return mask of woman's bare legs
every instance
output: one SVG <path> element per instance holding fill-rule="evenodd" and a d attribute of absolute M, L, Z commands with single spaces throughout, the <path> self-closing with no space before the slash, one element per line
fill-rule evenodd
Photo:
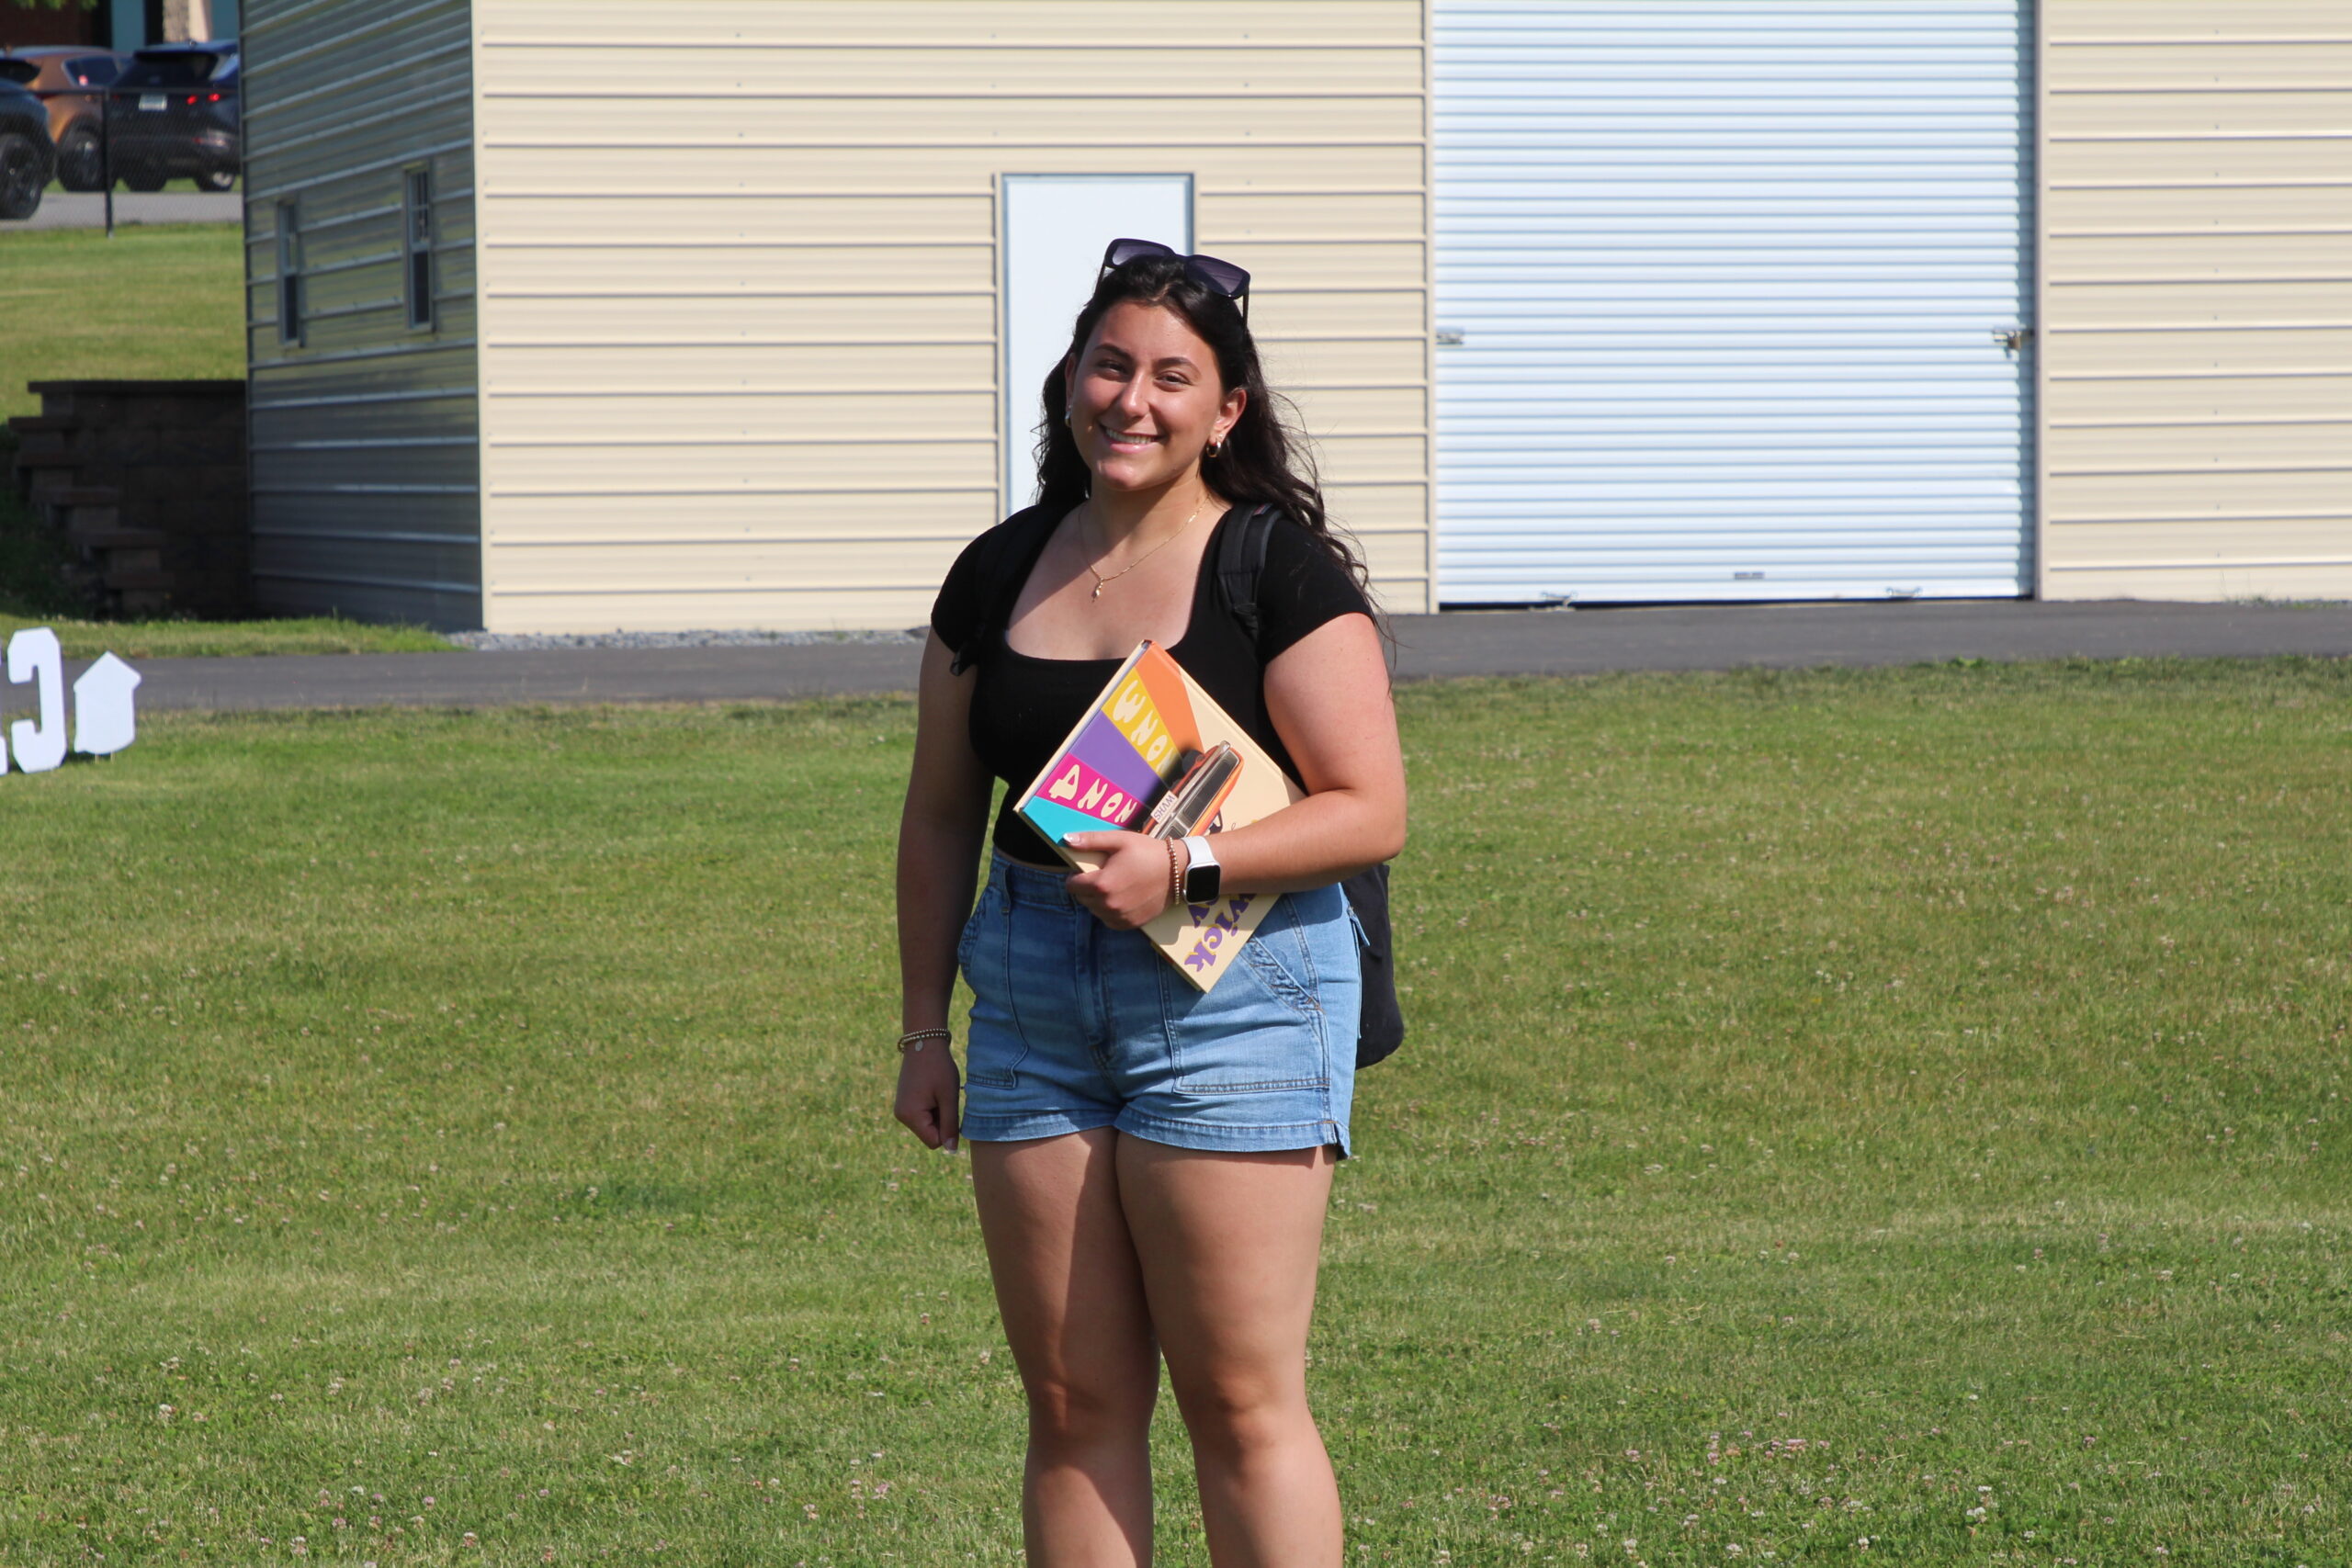
<path fill-rule="evenodd" d="M 1150 1562 L 1150 1481 L 1147 1438 L 1163 1348 L 1193 1444 L 1212 1559 L 1217 1568 L 1336 1568 L 1341 1558 L 1341 1521 L 1333 1473 L 1305 1398 L 1305 1350 L 1333 1162 L 1328 1150 L 1225 1155 L 1181 1149 L 1102 1130 L 1018 1143 L 972 1143 L 976 1191 L 1001 1312 L 1029 1397 L 1030 1439 L 1023 1506 L 1028 1568 L 1140 1568 Z"/>
<path fill-rule="evenodd" d="M 975 1188 L 999 1308 L 1028 1398 L 1030 1442 L 1023 1488 L 1026 1568 L 1141 1568 L 1151 1556 L 1151 1487 L 1148 1432 L 1159 1385 L 1159 1355 L 1119 1190 L 1118 1133 L 1109 1128 L 1035 1140 L 971 1143 Z"/>
<path fill-rule="evenodd" d="M 1333 1472 L 1306 1401 L 1306 1348 L 1334 1160 L 1327 1148 L 1258 1154 L 1205 1153 L 1123 1136 L 1116 1146 L 1117 1189 L 1159 1340 L 1191 1437 L 1211 1557 L 1217 1568 L 1339 1568 L 1342 1555 L 1342 1523 Z"/>

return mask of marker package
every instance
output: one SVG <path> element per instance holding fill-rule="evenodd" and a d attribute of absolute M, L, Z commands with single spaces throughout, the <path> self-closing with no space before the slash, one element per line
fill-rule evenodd
<path fill-rule="evenodd" d="M 1185 773 L 1151 810 L 1145 831 L 1151 838 L 1178 839 L 1206 830 L 1240 778 L 1244 760 L 1231 744 L 1221 742 L 1198 754 Z"/>

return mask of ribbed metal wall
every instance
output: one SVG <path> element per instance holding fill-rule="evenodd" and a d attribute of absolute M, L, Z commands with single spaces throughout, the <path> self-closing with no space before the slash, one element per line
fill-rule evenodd
<path fill-rule="evenodd" d="M 1439 591 L 1447 604 L 2013 595 L 2030 588 L 2027 367 L 1995 334 L 2030 321 L 2030 40 L 2027 0 L 1435 0 L 1433 28 Z"/>
<path fill-rule="evenodd" d="M 481 625 L 475 301 L 470 13 L 465 0 L 424 0 L 390 6 L 349 0 L 247 0 L 243 35 L 254 561 L 256 594 L 266 609 L 465 626 Z M 406 313 L 402 231 L 403 169 L 423 163 L 433 171 L 435 321 L 430 331 L 410 326 Z M 277 214 L 282 200 L 297 203 L 307 302 L 300 344 L 281 344 L 277 318 Z"/>
<path fill-rule="evenodd" d="M 1365 547 L 1376 591 L 1393 610 L 1429 608 L 1428 230 L 1424 15 L 1419 0 L 1198 0 L 1108 14 L 1092 0 L 478 0 L 486 612 L 492 630 L 904 626 L 921 622 L 955 554 L 998 516 L 1001 444 L 1031 445 L 1035 392 L 1000 400 L 999 175 L 1178 173 L 1193 178 L 1196 243 L 1252 271 L 1251 318 L 1276 387 L 1293 396 L 1319 457 L 1328 502 Z"/>
<path fill-rule="evenodd" d="M 2342 0 L 2051 0 L 2045 42 L 2044 595 L 2052 598 L 2352 598 L 2352 6 Z"/>

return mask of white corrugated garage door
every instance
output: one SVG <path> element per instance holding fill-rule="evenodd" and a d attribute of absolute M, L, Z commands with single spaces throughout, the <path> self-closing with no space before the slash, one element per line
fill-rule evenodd
<path fill-rule="evenodd" d="M 2030 39 L 2024 0 L 1435 0 L 1434 33 L 1439 594 L 1449 604 L 2021 594 L 2030 587 L 2027 353 L 2009 355 L 1997 335 L 2030 321 Z"/>

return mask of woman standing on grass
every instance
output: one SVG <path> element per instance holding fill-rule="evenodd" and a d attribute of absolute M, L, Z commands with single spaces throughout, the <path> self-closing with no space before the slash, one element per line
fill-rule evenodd
<path fill-rule="evenodd" d="M 1124 240 L 1112 245 L 1065 362 L 1046 380 L 1038 510 L 1002 524 L 994 537 L 1038 540 L 1009 565 L 983 541 L 966 550 L 941 588 L 922 666 L 918 733 L 896 871 L 905 1034 L 895 1112 L 929 1146 L 973 1140 L 973 1179 L 1000 1310 L 1029 1399 L 1023 1512 L 1029 1568 L 1103 1568 L 1148 1562 L 1152 1542 L 1148 1430 L 1164 1355 L 1191 1442 L 1214 1563 L 1337 1568 L 1342 1527 L 1333 1473 L 1306 1399 L 1306 1347 L 1332 1167 L 1347 1151 L 1360 982 L 1354 936 L 1340 880 L 1395 856 L 1406 834 L 1403 772 L 1383 653 L 1355 557 L 1334 533 L 1272 411 L 1246 317 L 1248 274 L 1217 260 Z M 1250 826 L 1178 844 L 1118 830 L 1073 835 L 1106 860 L 1075 875 L 1011 808 L 1128 652 L 1146 637 L 1166 649 L 1308 792 L 1305 800 Z M 1173 904 L 1188 874 L 1197 894 L 1213 856 L 1224 894 L 1281 893 L 1230 976 L 1205 995 L 1177 976 L 1138 928 Z M 1260 501 L 1281 508 L 1261 578 L 1255 645 L 1223 605 L 1213 569 L 1220 527 Z M 964 1104 L 944 1025 L 959 965 L 974 994 Z M 975 871 L 994 780 L 1009 784 L 986 887 L 973 908 Z"/>

